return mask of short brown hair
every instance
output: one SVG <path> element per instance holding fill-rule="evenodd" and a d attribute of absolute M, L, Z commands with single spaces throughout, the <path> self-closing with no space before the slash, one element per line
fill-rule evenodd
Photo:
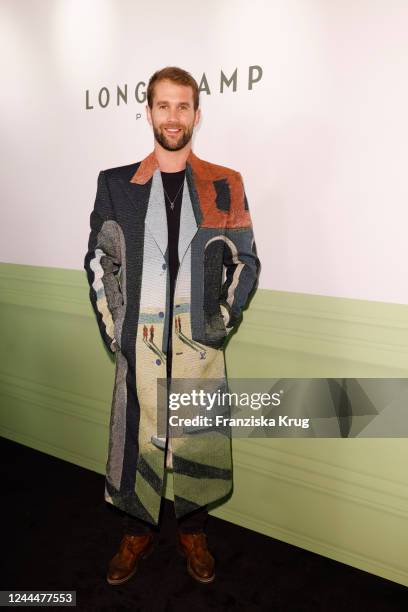
<path fill-rule="evenodd" d="M 197 110 L 199 105 L 199 88 L 197 83 L 190 73 L 180 68 L 172 66 L 169 66 L 155 72 L 151 77 L 148 84 L 147 93 L 147 97 L 148 105 L 151 110 L 153 103 L 154 87 L 157 82 L 166 79 L 180 85 L 190 86 L 193 90 L 194 110 Z"/>

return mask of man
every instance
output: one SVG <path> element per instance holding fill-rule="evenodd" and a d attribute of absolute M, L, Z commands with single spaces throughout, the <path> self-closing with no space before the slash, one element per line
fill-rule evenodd
<path fill-rule="evenodd" d="M 208 549 L 205 530 L 208 504 L 224 499 L 232 490 L 231 439 L 225 430 L 198 431 L 176 436 L 168 426 L 168 401 L 171 385 L 180 380 L 225 381 L 225 359 L 223 349 L 227 339 L 240 323 L 243 310 L 256 286 L 260 267 L 241 175 L 236 171 L 201 160 L 192 152 L 191 141 L 194 129 L 200 119 L 198 84 L 189 73 L 176 67 L 167 67 L 151 76 L 147 92 L 147 118 L 154 132 L 154 149 L 143 161 L 99 172 L 95 204 L 90 219 L 91 231 L 84 263 L 90 287 L 90 297 L 106 347 L 116 355 L 116 369 L 109 434 L 109 449 L 106 470 L 105 500 L 122 510 L 124 532 L 118 551 L 109 564 L 107 579 L 110 584 L 122 584 L 135 573 L 139 560 L 152 551 L 155 529 L 159 527 L 165 467 L 173 469 L 174 508 L 178 526 L 177 533 L 179 551 L 187 558 L 187 568 L 191 576 L 205 584 L 215 579 L 214 558 Z M 159 389 L 164 379 L 166 388 L 164 408 Z"/>

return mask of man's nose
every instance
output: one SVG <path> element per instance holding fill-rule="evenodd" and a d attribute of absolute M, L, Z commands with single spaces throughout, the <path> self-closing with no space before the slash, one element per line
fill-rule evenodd
<path fill-rule="evenodd" d="M 169 111 L 169 120 L 172 121 L 177 122 L 178 120 L 178 109 L 176 108 L 170 108 Z"/>

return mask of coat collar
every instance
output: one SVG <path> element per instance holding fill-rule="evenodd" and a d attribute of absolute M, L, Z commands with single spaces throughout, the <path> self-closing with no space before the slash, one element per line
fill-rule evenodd
<path fill-rule="evenodd" d="M 144 186 L 151 178 L 152 180 L 145 222 L 164 257 L 165 257 L 168 245 L 168 236 L 167 225 L 164 221 L 167 215 L 165 205 L 163 188 L 158 161 L 153 150 L 149 155 L 142 160 L 129 182 L 135 186 Z M 178 257 L 180 263 L 198 229 L 202 216 L 200 206 L 195 193 L 191 188 L 191 181 L 190 176 L 193 172 L 198 180 L 208 180 L 205 163 L 201 160 L 190 150 L 186 163 L 186 173 L 181 206 L 179 239 L 178 248 Z"/>
<path fill-rule="evenodd" d="M 142 185 L 149 181 L 159 166 L 154 150 L 142 160 L 137 170 L 131 178 L 129 182 Z M 192 171 L 200 178 L 210 180 L 211 178 L 207 169 L 205 162 L 200 159 L 190 150 L 189 154 L 186 161 L 186 165 L 191 167 Z"/>

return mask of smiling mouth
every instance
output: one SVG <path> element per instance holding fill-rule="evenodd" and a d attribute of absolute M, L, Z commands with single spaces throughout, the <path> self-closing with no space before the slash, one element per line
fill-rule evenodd
<path fill-rule="evenodd" d="M 179 128 L 164 128 L 166 134 L 173 135 L 178 135 L 181 131 L 181 129 Z"/>

